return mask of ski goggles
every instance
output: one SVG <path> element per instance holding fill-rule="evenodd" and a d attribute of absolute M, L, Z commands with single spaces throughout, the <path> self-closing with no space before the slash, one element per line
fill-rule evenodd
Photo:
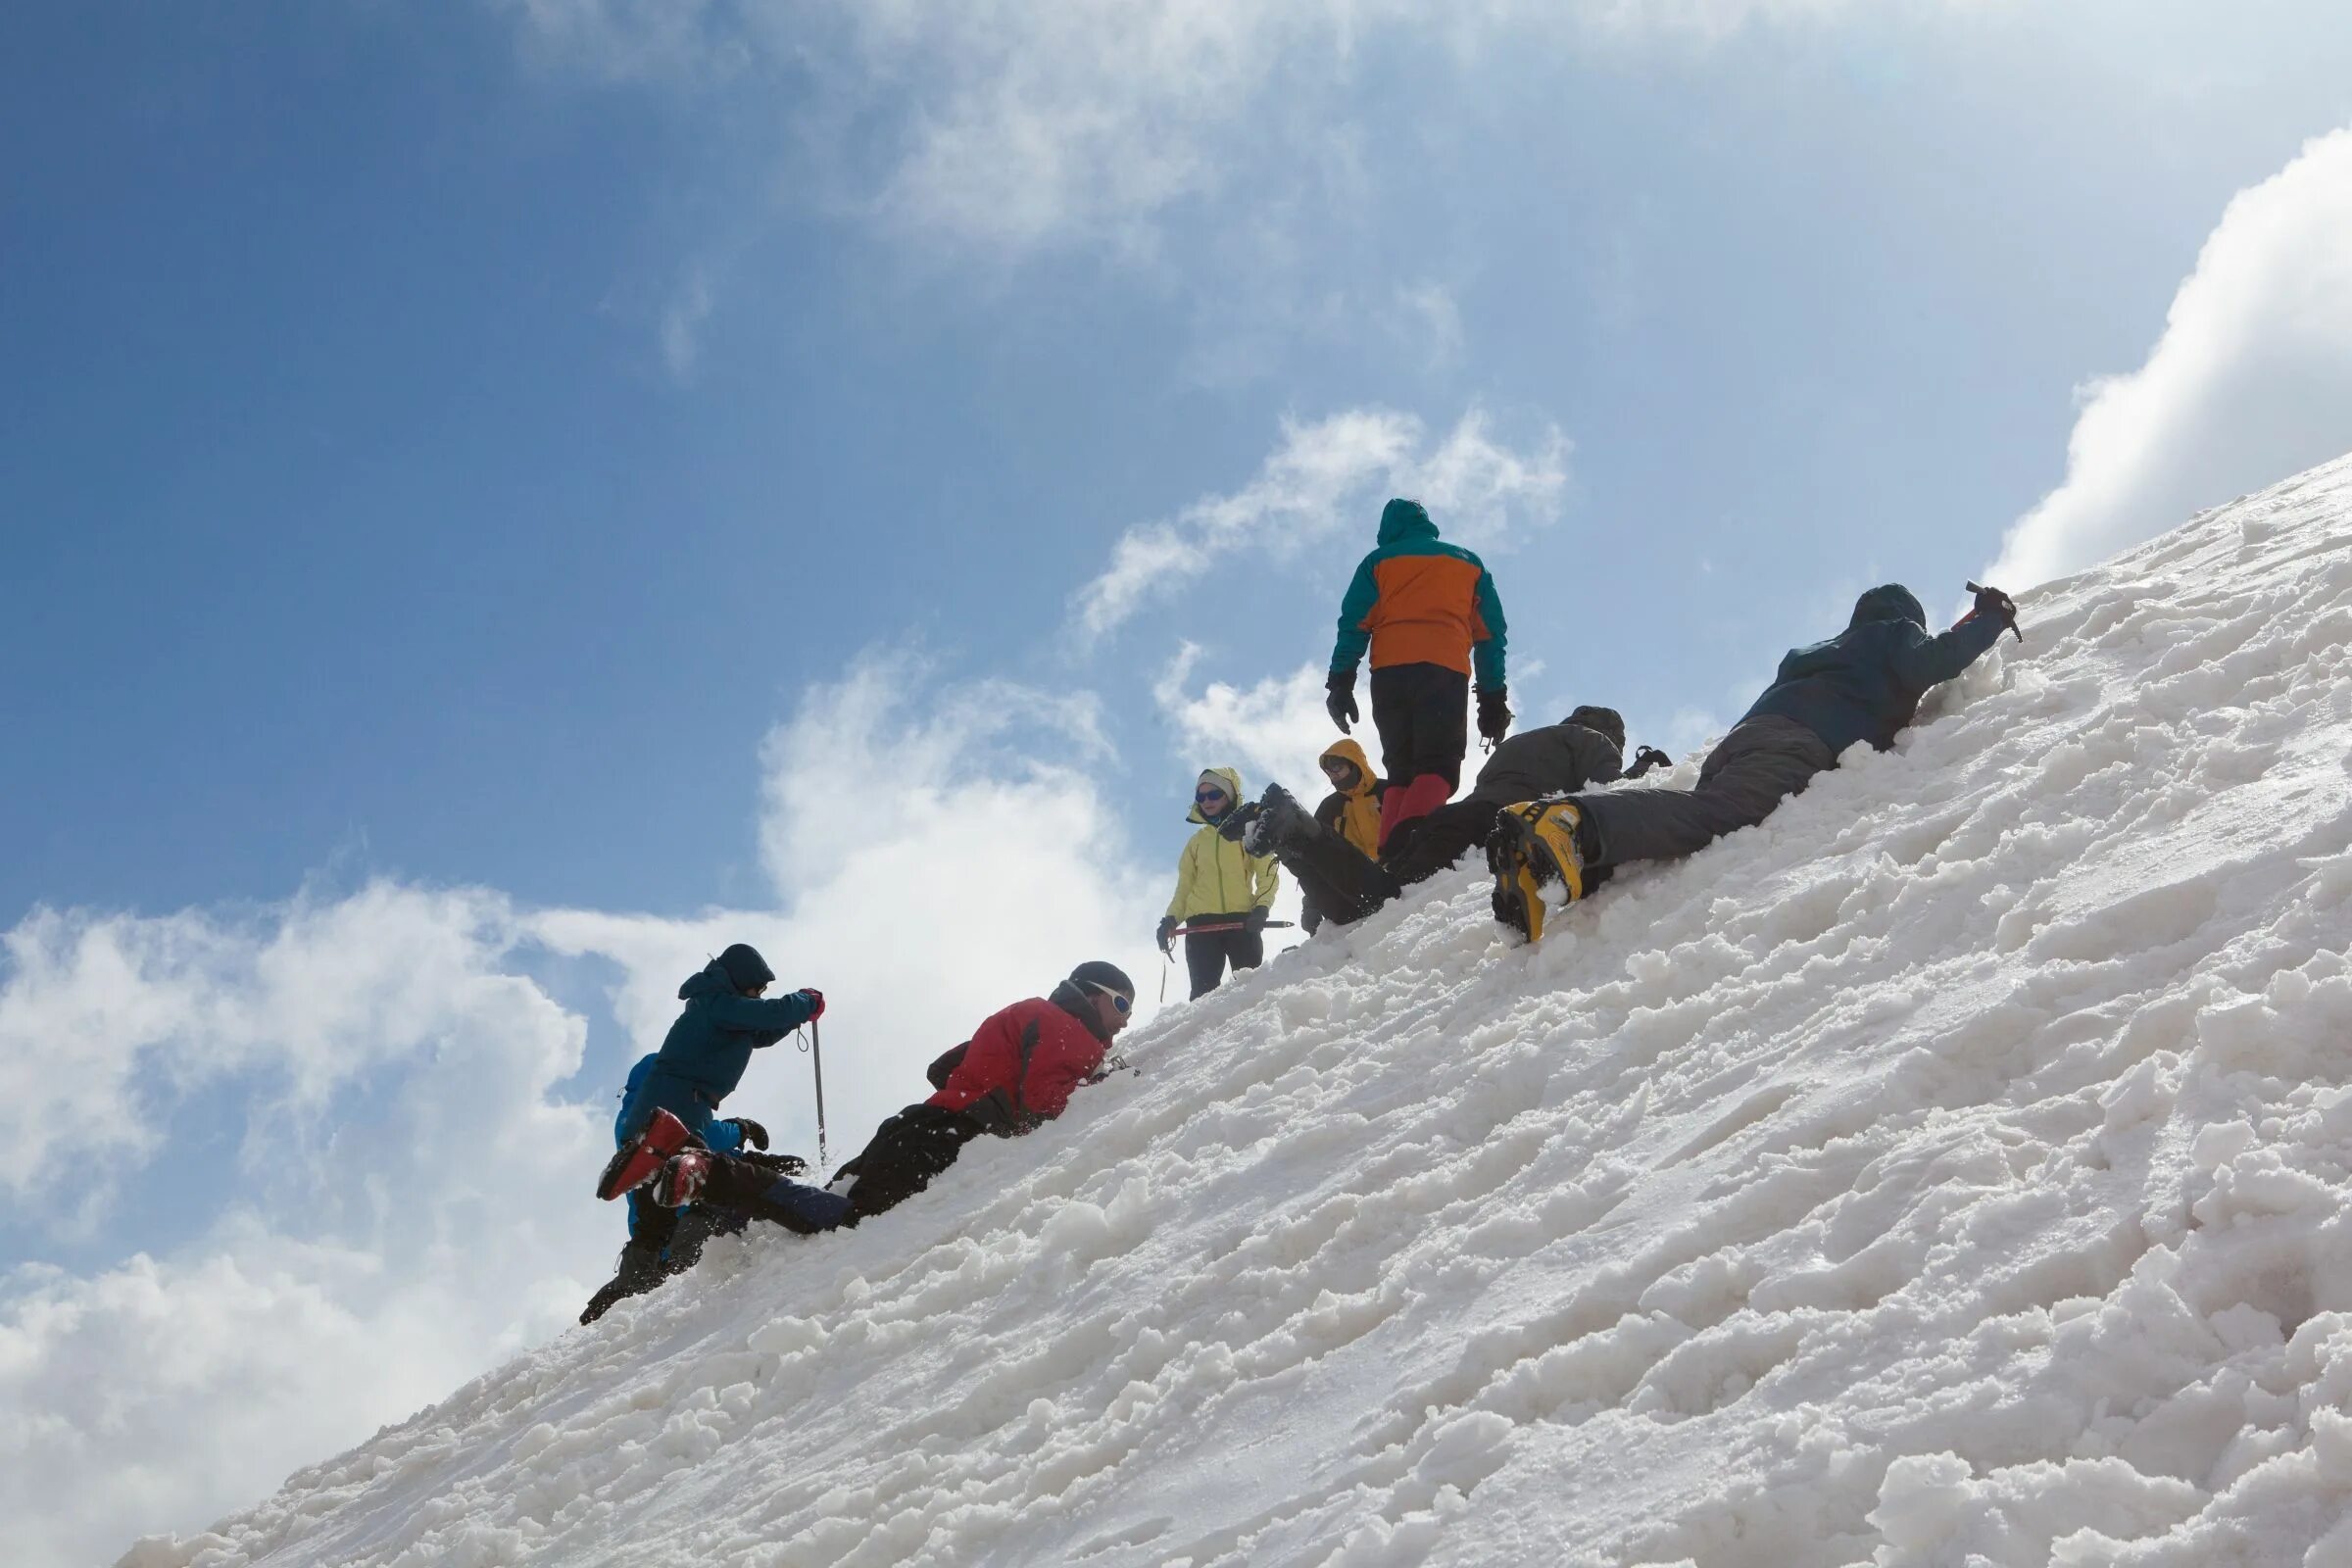
<path fill-rule="evenodd" d="M 1133 1004 L 1132 999 L 1110 987 L 1097 982 L 1088 981 L 1083 983 L 1091 990 L 1112 999 L 1116 1012 L 1124 1015 L 1129 1013 Z"/>

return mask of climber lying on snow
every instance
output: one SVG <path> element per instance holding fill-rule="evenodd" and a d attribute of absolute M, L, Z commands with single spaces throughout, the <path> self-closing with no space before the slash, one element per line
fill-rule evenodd
<path fill-rule="evenodd" d="M 1560 723 L 1522 732 L 1502 740 L 1482 768 L 1468 797 L 1397 823 L 1377 858 L 1328 800 L 1312 819 L 1279 784 L 1227 818 L 1220 831 L 1239 837 L 1252 853 L 1272 854 L 1298 880 L 1313 915 L 1346 924 L 1364 917 L 1408 887 L 1453 864 L 1466 851 L 1486 844 L 1500 808 L 1532 796 L 1569 792 L 1627 776 L 1622 765 L 1625 724 L 1613 709 L 1580 706 Z M 1645 746 L 1638 755 L 1631 777 L 1666 762 L 1665 755 Z"/>
<path fill-rule="evenodd" d="M 1889 583 L 1862 594 L 1843 632 L 1825 641 L 1788 652 L 1768 689 L 1705 759 L 1692 791 L 1659 788 L 1578 795 L 1555 801 L 1529 798 L 1504 808 L 1489 848 L 1496 917 L 1533 939 L 1542 936 L 1543 888 L 1558 886 L 1571 901 L 1585 895 L 1599 871 L 1623 862 L 1689 856 L 1723 834 L 1759 822 L 1858 740 L 1887 751 L 1930 688 L 1957 676 L 2016 623 L 2015 605 L 1998 589 L 1975 587 L 1975 608 L 1943 633 L 1929 635 L 1925 611 L 1908 589 Z"/>
<path fill-rule="evenodd" d="M 602 1197 L 613 1197 L 629 1183 L 646 1194 L 654 1212 L 718 1213 L 733 1217 L 732 1230 L 759 1218 L 806 1235 L 852 1225 L 903 1202 L 955 1163 L 964 1144 L 981 1135 L 1019 1136 L 1061 1114 L 1076 1087 L 1101 1080 L 1110 1043 L 1129 1021 L 1136 988 L 1116 965 L 1098 960 L 1082 963 L 1047 997 L 1018 1002 L 984 1020 L 969 1041 L 933 1065 L 939 1092 L 886 1119 L 861 1152 L 844 1165 L 826 1189 L 795 1181 L 766 1162 L 717 1152 L 689 1137 L 679 1121 L 655 1119 L 633 1163 L 617 1154 Z M 617 1300 L 652 1289 L 695 1260 L 690 1257 L 616 1277 L 591 1302 L 581 1321 L 592 1322 Z"/>

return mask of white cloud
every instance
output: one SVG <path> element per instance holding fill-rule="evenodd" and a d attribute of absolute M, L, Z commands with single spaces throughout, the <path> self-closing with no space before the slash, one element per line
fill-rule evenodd
<path fill-rule="evenodd" d="M 1202 651 L 1195 644 L 1185 643 L 1165 668 L 1153 688 L 1154 703 L 1179 735 L 1182 749 L 1198 766 L 1238 765 L 1251 792 L 1270 781 L 1281 782 L 1296 793 L 1318 798 L 1323 787 L 1316 760 L 1339 735 L 1325 709 L 1324 671 L 1315 665 L 1303 665 L 1286 675 L 1269 676 L 1245 689 L 1211 680 L 1197 695 L 1187 690 Z M 1380 750 L 1366 723 L 1358 736 L 1377 767 Z"/>
<path fill-rule="evenodd" d="M 1307 424 L 1285 418 L 1280 443 L 1249 485 L 1232 494 L 1204 496 L 1170 520 L 1130 527 L 1114 546 L 1109 566 L 1073 596 L 1078 628 L 1096 638 L 1124 622 L 1151 598 L 1167 594 L 1207 572 L 1220 558 L 1250 547 L 1285 556 L 1356 522 L 1368 550 L 1381 506 L 1389 494 L 1423 499 L 1446 536 L 1481 548 L 1507 546 L 1515 530 L 1555 518 L 1566 482 L 1569 442 L 1548 424 L 1531 451 L 1521 453 L 1494 441 L 1482 412 L 1473 407 L 1435 449 L 1421 455 L 1426 429 L 1417 416 L 1379 409 L 1355 409 Z"/>
<path fill-rule="evenodd" d="M 135 1168 L 147 1155 L 142 1146 L 119 1138 L 124 1118 L 151 1119 L 184 1097 L 231 1075 L 260 1075 L 269 1087 L 270 1108 L 298 1126 L 345 1084 L 385 1064 L 434 1047 L 477 1010 L 503 1004 L 482 965 L 514 940 L 511 913 L 497 897 L 473 891 L 430 892 L 377 884 L 340 901 L 301 896 L 283 908 L 245 921 L 193 912 L 149 919 L 36 910 L 1 940 L 9 978 L 0 1000 L 0 1187 L 19 1200 L 48 1180 L 52 1160 L 105 1148 L 108 1171 Z"/>
<path fill-rule="evenodd" d="M 2171 306 L 2165 331 L 2140 369 L 2088 386 L 2070 443 L 2067 479 L 2013 527 L 1987 578 L 2014 591 L 2081 568 L 2180 522 L 2194 512 L 2297 472 L 2352 447 L 2352 128 L 2311 141 L 2283 171 L 2232 199 Z"/>
<path fill-rule="evenodd" d="M 1264 172 L 1314 165 L 1362 110 L 1353 89 L 1357 59 L 1375 42 L 1465 67 L 1500 38 L 1515 48 L 1598 40 L 1619 48 L 1713 47 L 1754 25 L 1807 26 L 1861 8 L 1858 0 L 1473 0 L 1438 8 L 1403 0 L 1306 0 L 1280 6 L 1242 0 L 1094 0 L 1082 5 L 1036 5 L 1017 0 L 842 0 L 786 7 L 718 6 L 708 0 L 490 0 L 516 18 L 530 57 L 600 82 L 648 81 L 694 92 L 733 80 L 787 107 L 783 143 L 819 145 L 849 178 L 851 203 L 928 248 L 941 242 L 1006 258 L 1072 243 L 1149 254 L 1168 214 Z M 1913 10 L 1987 10 L 1999 0 L 1913 0 Z"/>
<path fill-rule="evenodd" d="M 602 1113 L 554 1093 L 579 1065 L 584 1030 L 529 981 L 505 969 L 518 933 L 496 897 L 371 885 L 342 900 L 304 899 L 233 921 L 196 912 L 150 918 L 39 912 L 9 934 L 5 1020 L 7 1175 L 19 1216 L 36 1216 L 63 1196 L 103 1192 L 149 1159 L 189 1189 L 229 1183 L 233 1196 L 202 1233 L 168 1256 L 137 1255 L 85 1276 L 28 1263 L 0 1278 L 0 1405 L 20 1414 L 0 1434 L 0 1495 L 17 1563 L 81 1562 L 118 1552 L 143 1528 L 193 1524 L 267 1488 L 293 1466 L 352 1441 L 565 1321 L 614 1243 L 611 1218 L 580 1199 L 603 1147 Z M 208 1091 L 243 1095 L 246 1138 L 230 1173 L 210 1137 L 165 1142 L 171 1112 Z"/>
<path fill-rule="evenodd" d="M 151 1160 L 196 1193 L 231 1189 L 184 1245 L 78 1273 L 26 1263 L 0 1277 L 0 1406 L 20 1414 L 0 1436 L 0 1511 L 12 1520 L 11 1563 L 63 1565 L 111 1557 L 143 1532 L 192 1528 L 569 1323 L 621 1241 L 620 1212 L 587 1194 L 606 1153 L 618 1072 L 675 1017 L 677 984 L 726 941 L 758 943 L 787 982 L 825 988 L 828 1108 L 836 1162 L 858 1149 L 882 1115 L 928 1092 L 920 1068 L 997 1005 L 1043 991 L 1079 959 L 1105 956 L 1128 966 L 1152 999 L 1159 879 L 1137 869 L 1104 799 L 1074 765 L 1101 753 L 1091 699 L 990 683 L 937 689 L 919 662 L 875 657 L 810 694 L 767 742 L 763 847 L 780 892 L 774 907 L 681 917 L 516 908 L 496 893 L 371 884 L 340 899 L 310 892 L 277 908 L 143 917 L 39 910 L 6 935 L 0 977 L 0 1177 L 23 1217 L 88 1190 L 97 1203 Z M 815 1152 L 807 1060 L 788 1042 L 759 1055 L 731 1106 L 764 1120 L 787 1148 Z M 530 976 L 588 954 L 618 964 L 612 1013 L 632 1044 L 582 1067 L 587 1028 Z M 244 1145 L 223 1174 L 216 1116 L 227 1102 Z"/>

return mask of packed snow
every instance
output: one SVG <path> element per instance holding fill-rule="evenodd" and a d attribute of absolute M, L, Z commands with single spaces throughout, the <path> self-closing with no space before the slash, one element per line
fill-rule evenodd
<path fill-rule="evenodd" d="M 1081 1092 L 1064 1119 L 1022 1141 L 981 1140 L 935 1189 L 855 1233 L 720 1242 L 693 1275 L 499 1369 L 204 1535 L 139 1543 L 125 1568 L 318 1565 L 2087 1565 L 2352 1564 L 2352 459 L 2218 511 L 2103 567 L 2021 598 L 2025 631 L 1934 698 L 1891 754 L 1859 750 L 1768 820 L 1678 865 L 1632 869 L 1527 949 L 1503 939 L 1469 863 L 1350 929 L 1332 928 L 1198 1004 L 1171 1008 L 1122 1042 L 1140 1071 Z"/>

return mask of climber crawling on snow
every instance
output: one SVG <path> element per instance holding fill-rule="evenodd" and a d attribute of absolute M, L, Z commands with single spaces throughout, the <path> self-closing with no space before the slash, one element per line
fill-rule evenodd
<path fill-rule="evenodd" d="M 982 1135 L 1019 1136 L 1061 1114 L 1076 1087 L 1101 1080 L 1111 1041 L 1128 1023 L 1136 992 L 1125 972 L 1106 961 L 1082 962 L 1047 997 L 1018 1002 L 984 1020 L 970 1039 L 932 1067 L 939 1092 L 886 1119 L 861 1152 L 844 1165 L 825 1189 L 795 1181 L 766 1162 L 717 1152 L 692 1137 L 678 1120 L 657 1114 L 632 1161 L 626 1149 L 609 1169 L 607 1198 L 628 1189 L 643 1193 L 654 1212 L 671 1213 L 684 1208 L 761 1220 L 807 1235 L 851 1225 L 903 1202 L 955 1163 L 965 1144 Z M 581 1322 L 592 1322 L 617 1300 L 651 1290 L 694 1260 L 617 1277 L 593 1299 Z"/>

